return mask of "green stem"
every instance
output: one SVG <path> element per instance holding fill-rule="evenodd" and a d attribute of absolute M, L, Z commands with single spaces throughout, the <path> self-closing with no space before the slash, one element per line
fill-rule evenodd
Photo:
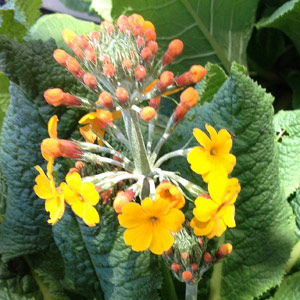
<path fill-rule="evenodd" d="M 300 257 L 300 240 L 299 240 L 294 247 L 291 253 L 290 259 L 288 261 L 285 269 L 285 273 L 287 274 L 291 271 L 292 267 L 293 267 Z"/>
<path fill-rule="evenodd" d="M 198 283 L 199 282 L 194 282 L 196 283 L 186 283 L 186 287 L 185 300 L 197 300 Z"/>
<path fill-rule="evenodd" d="M 161 259 L 160 261 L 160 267 L 162 274 L 163 278 L 163 282 L 161 290 L 161 296 L 163 300 L 168 300 L 170 299 L 174 300 L 178 300 L 175 288 L 173 282 L 172 277 L 169 270 L 166 265 Z"/>
<path fill-rule="evenodd" d="M 143 175 L 149 174 L 151 170 L 150 167 L 146 151 L 144 142 L 139 123 L 138 114 L 134 110 L 127 109 L 122 110 L 122 114 L 128 139 L 130 143 L 133 158 L 135 166 L 136 171 Z"/>

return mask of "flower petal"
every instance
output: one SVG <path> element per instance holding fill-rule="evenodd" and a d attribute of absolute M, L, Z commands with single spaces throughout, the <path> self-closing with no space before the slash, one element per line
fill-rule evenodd
<path fill-rule="evenodd" d="M 55 115 L 51 117 L 48 122 L 48 133 L 50 138 L 55 138 L 56 140 L 57 136 L 57 129 L 58 117 Z"/>
<path fill-rule="evenodd" d="M 213 229 L 209 235 L 208 233 L 207 237 L 210 239 L 214 237 L 215 236 L 220 237 L 225 231 L 227 227 L 226 226 L 224 223 L 224 222 L 220 217 L 219 219 L 215 219 L 215 223 L 213 227 Z"/>
<path fill-rule="evenodd" d="M 85 183 L 81 183 L 81 186 L 80 193 L 84 199 L 84 200 L 90 202 L 92 205 L 96 205 L 99 201 L 99 195 L 95 188 L 95 186 L 90 182 L 83 182 Z"/>
<path fill-rule="evenodd" d="M 201 145 L 205 148 L 211 149 L 211 144 L 212 142 L 206 134 L 201 130 L 197 128 L 194 128 L 193 133 L 193 134 L 200 145 Z"/>
<path fill-rule="evenodd" d="M 84 205 L 82 218 L 85 223 L 86 224 L 90 227 L 93 227 L 100 222 L 100 218 L 98 212 L 93 206 L 86 202 L 85 201 Z"/>
<path fill-rule="evenodd" d="M 65 182 L 62 182 L 60 185 L 60 187 L 64 196 L 66 202 L 71 206 L 76 202 L 79 201 L 81 201 L 80 195 L 75 192 L 71 189 L 70 188 Z"/>
<path fill-rule="evenodd" d="M 134 228 L 138 226 L 140 226 L 148 220 L 149 220 L 149 218 L 139 204 L 131 202 L 122 207 L 122 214 L 118 215 L 118 217 L 120 225 L 126 228 Z"/>
<path fill-rule="evenodd" d="M 168 214 L 160 216 L 159 219 L 159 224 L 163 227 L 169 231 L 173 232 L 177 232 L 180 230 L 185 219 L 185 217 L 184 215 L 179 209 L 171 208 Z"/>
<path fill-rule="evenodd" d="M 195 173 L 199 174 L 203 174 L 209 172 L 211 168 L 211 161 L 210 157 L 209 152 L 205 151 L 205 149 L 199 146 L 196 146 L 190 151 L 187 157 L 187 161 L 191 164 L 191 168 Z"/>
<path fill-rule="evenodd" d="M 150 245 L 150 250 L 155 254 L 160 255 L 165 251 L 169 249 L 173 244 L 174 242 L 174 238 L 170 232 L 159 224 L 159 222 L 154 222 L 152 239 Z"/>
<path fill-rule="evenodd" d="M 80 124 L 90 124 L 91 121 L 95 119 L 96 119 L 96 112 L 91 112 L 93 113 L 89 113 L 83 116 L 78 122 Z"/>
<path fill-rule="evenodd" d="M 235 209 L 234 205 L 229 205 L 225 206 L 220 210 L 219 215 L 221 215 L 224 222 L 228 227 L 232 228 L 236 226 L 235 219 Z"/>
<path fill-rule="evenodd" d="M 163 199 L 159 199 L 153 202 L 152 199 L 148 198 L 145 198 L 141 203 L 141 205 L 147 216 L 152 217 L 158 217 L 167 213 L 168 213 L 169 209 L 170 209 L 170 205 L 169 201 Z"/>
<path fill-rule="evenodd" d="M 50 180 L 45 174 L 43 170 L 42 170 L 40 166 L 35 166 L 35 168 L 40 174 L 35 178 L 36 184 L 34 187 L 34 190 L 37 196 L 42 199 L 45 199 L 53 197 L 53 192 L 51 187 Z"/>
<path fill-rule="evenodd" d="M 97 137 L 96 135 L 91 128 L 90 125 L 86 125 L 80 128 L 79 129 L 81 134 L 85 140 L 87 142 L 94 143 L 94 141 L 95 141 Z"/>
<path fill-rule="evenodd" d="M 211 199 L 204 198 L 200 196 L 195 200 L 195 202 L 196 208 L 193 209 L 193 213 L 197 220 L 201 222 L 205 222 L 209 221 L 216 212 L 218 208 L 219 207 L 217 203 L 216 203 Z"/>
<path fill-rule="evenodd" d="M 205 127 L 208 132 L 210 135 L 210 137 L 213 143 L 214 143 L 214 142 L 217 138 L 217 133 L 216 131 L 211 125 L 205 124 Z"/>
<path fill-rule="evenodd" d="M 195 218 L 194 217 L 191 221 L 190 225 L 194 230 L 195 235 L 200 236 L 205 236 L 207 235 L 213 230 L 214 222 L 215 221 L 211 220 L 207 222 L 201 222 L 199 221 Z"/>
<path fill-rule="evenodd" d="M 79 194 L 80 194 L 81 188 L 81 176 L 76 172 L 72 173 L 68 173 L 65 178 L 67 183 L 71 189 Z"/>
<path fill-rule="evenodd" d="M 84 207 L 85 203 L 83 201 L 77 200 L 72 203 L 71 207 L 74 213 L 81 218 L 83 218 L 84 211 Z"/>

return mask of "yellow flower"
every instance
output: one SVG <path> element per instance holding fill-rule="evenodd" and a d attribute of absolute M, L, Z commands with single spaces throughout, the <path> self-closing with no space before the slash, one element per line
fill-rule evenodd
<path fill-rule="evenodd" d="M 199 196 L 195 201 L 196 208 L 193 209 L 194 217 L 191 222 L 191 226 L 194 230 L 194 233 L 199 236 L 206 236 L 211 239 L 215 236 L 220 237 L 228 227 L 232 228 L 236 226 L 234 216 L 235 218 L 235 208 L 234 204 L 240 191 L 240 184 L 236 178 L 218 177 L 219 178 L 208 183 L 208 189 L 210 197 Z"/>
<path fill-rule="evenodd" d="M 185 206 L 185 200 L 180 190 L 174 185 L 169 182 L 163 182 L 158 185 L 156 189 L 155 200 L 157 200 L 161 199 L 169 201 L 170 204 L 172 208 L 176 208 L 179 209 Z"/>
<path fill-rule="evenodd" d="M 108 126 L 107 127 L 107 123 L 111 123 L 115 120 L 120 118 L 121 117 L 121 113 L 122 112 L 118 111 L 111 113 L 110 111 L 106 110 L 97 109 L 96 112 L 92 112 L 85 115 L 79 120 L 79 124 L 81 124 L 86 125 L 80 128 L 80 132 L 84 138 L 86 142 L 94 143 L 96 139 L 99 145 L 103 144 L 100 138 L 98 137 L 104 138 L 105 130 Z"/>
<path fill-rule="evenodd" d="M 59 188 L 56 188 L 52 174 L 53 165 L 54 159 L 50 158 L 47 165 L 47 176 L 43 171 L 40 166 L 35 166 L 36 169 L 40 174 L 35 178 L 36 184 L 34 187 L 34 190 L 37 196 L 42 199 L 45 199 L 45 207 L 46 211 L 50 213 L 50 218 L 47 222 L 53 225 L 63 216 L 65 208 L 64 198 Z"/>
<path fill-rule="evenodd" d="M 231 173 L 236 163 L 236 159 L 235 156 L 229 153 L 232 147 L 232 140 L 230 135 L 226 129 L 222 129 L 217 133 L 215 129 L 211 125 L 206 124 L 205 126 L 210 135 L 210 139 L 202 130 L 195 128 L 193 132 L 195 137 L 201 146 L 197 146 L 192 149 L 189 153 L 187 157 L 188 162 L 191 164 L 191 169 L 196 173 L 201 174 L 205 182 L 209 182 L 211 179 L 219 174 L 224 177 Z"/>
<path fill-rule="evenodd" d="M 170 232 L 178 232 L 181 228 L 185 218 L 183 213 L 179 210 L 171 207 L 168 201 L 161 199 L 153 202 L 150 198 L 145 198 L 141 203 L 141 205 L 137 203 L 129 203 L 122 208 L 122 214 L 118 216 L 119 221 L 121 226 L 125 227 L 124 239 L 126 244 L 132 247 L 133 251 L 143 251 L 150 247 L 151 252 L 159 255 L 170 248 L 174 241 L 173 235 Z"/>
<path fill-rule="evenodd" d="M 95 188 L 93 184 L 89 182 L 81 182 L 81 176 L 76 172 L 71 174 L 69 172 L 66 176 L 66 184 L 64 181 L 60 186 L 64 195 L 66 201 L 71 207 L 74 213 L 81 218 L 88 226 L 93 227 L 101 220 L 97 211 L 94 207 L 99 201 L 99 195 Z"/>

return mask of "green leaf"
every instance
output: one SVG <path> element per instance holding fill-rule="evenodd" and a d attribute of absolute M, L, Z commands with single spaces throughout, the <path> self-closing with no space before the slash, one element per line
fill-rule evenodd
<path fill-rule="evenodd" d="M 276 292 L 274 298 L 271 300 L 282 300 L 286 299 L 291 300 L 296 300 L 300 299 L 300 290 L 299 286 L 300 278 L 300 272 L 298 272 L 294 274 L 286 277 L 283 281 L 280 286 Z"/>
<path fill-rule="evenodd" d="M 258 0 L 248 0 L 240 2 L 228 0 L 220 1 L 211 1 L 165 0 L 146 1 L 134 0 L 113 0 L 112 17 L 116 18 L 121 14 L 139 13 L 146 19 L 152 22 L 155 26 L 157 34 L 157 40 L 161 49 L 166 50 L 172 39 L 179 38 L 184 42 L 185 47 L 182 54 L 173 64 L 174 69 L 178 72 L 184 72 L 193 64 L 200 64 L 205 65 L 208 61 L 215 63 L 222 64 L 226 71 L 230 71 L 230 64 L 233 60 L 246 65 L 246 49 L 254 23 Z"/>
<path fill-rule="evenodd" d="M 112 6 L 112 0 L 92 0 L 91 9 L 92 9 L 98 13 L 103 19 L 108 20 L 112 20 L 111 14 Z"/>
<path fill-rule="evenodd" d="M 290 202 L 290 204 L 296 217 L 296 234 L 300 239 L 300 189 L 297 189 L 295 195 Z"/>
<path fill-rule="evenodd" d="M 9 90 L 9 81 L 5 76 L 4 74 L 0 72 L 0 133 L 5 113 L 8 106 L 10 97 Z M 0 135 L 0 144 L 1 142 L 1 133 Z"/>
<path fill-rule="evenodd" d="M 131 248 L 125 245 L 123 239 L 123 234 L 124 230 L 119 226 L 116 214 L 111 207 L 106 207 L 100 210 L 100 216 L 101 220 L 100 224 L 93 228 L 88 227 L 79 218 L 75 218 L 69 207 L 63 217 L 53 228 L 55 241 L 59 248 L 62 254 L 66 268 L 66 276 L 65 281 L 70 289 L 74 289 L 83 294 L 101 298 L 100 287 L 101 286 L 106 300 L 110 299 L 112 300 L 159 299 L 156 291 L 160 286 L 161 280 L 155 257 L 148 251 L 139 253 L 131 251 Z"/>
<path fill-rule="evenodd" d="M 300 55 L 300 33 L 299 29 L 300 7 L 300 0 L 292 0 L 287 2 L 277 9 L 273 14 L 266 18 L 261 19 L 256 25 L 258 29 L 267 27 L 276 28 L 284 32 L 293 42 Z"/>
<path fill-rule="evenodd" d="M 63 14 L 51 14 L 49 15 L 45 15 L 39 19 L 36 23 L 30 30 L 29 35 L 25 38 L 28 40 L 34 39 L 35 40 L 41 39 L 43 41 L 47 41 L 50 37 L 54 38 L 56 42 L 58 47 L 67 50 L 65 51 L 70 51 L 70 49 L 64 42 L 62 38 L 62 31 L 65 29 L 69 29 L 73 30 L 76 34 L 87 34 L 98 29 L 99 29 L 99 25 L 92 22 L 90 22 L 79 20 L 71 16 Z"/>
<path fill-rule="evenodd" d="M 92 0 L 59 0 L 64 6 L 68 8 L 76 11 L 88 13 L 90 9 L 90 7 Z"/>
<path fill-rule="evenodd" d="M 279 164 L 280 178 L 283 190 L 283 196 L 286 198 L 296 190 L 300 185 L 300 175 L 299 171 L 300 165 L 300 110 L 296 110 L 294 111 L 281 111 L 275 115 L 274 120 L 274 127 L 277 134 L 277 144 L 279 152 Z"/>
<path fill-rule="evenodd" d="M 222 68 L 215 64 L 207 63 L 205 66 L 207 73 L 205 77 L 201 82 L 197 84 L 195 88 L 199 93 L 199 97 L 198 104 L 202 104 L 206 102 L 211 102 L 215 94 L 226 80 L 227 76 Z"/>
<path fill-rule="evenodd" d="M 222 263 L 215 265 L 211 283 L 211 299 L 236 300 L 252 299 L 272 287 L 280 283 L 284 272 L 285 265 L 289 257 L 294 241 L 294 219 L 291 209 L 282 194 L 280 187 L 278 157 L 273 126 L 273 97 L 260 87 L 246 75 L 240 67 L 233 65 L 230 76 L 215 95 L 213 101 L 191 111 L 186 121 L 178 128 L 181 141 L 180 145 L 174 145 L 174 150 L 184 144 L 192 132 L 193 128 L 204 129 L 205 123 L 210 124 L 217 129 L 225 128 L 234 135 L 232 152 L 237 157 L 237 164 L 231 176 L 239 178 L 241 186 L 241 191 L 236 203 L 236 228 L 228 230 L 223 236 L 224 240 L 233 244 L 233 253 Z M 167 165 L 174 170 L 190 170 L 188 163 L 177 159 Z M 193 180 L 201 181 L 200 176 L 193 175 Z"/>

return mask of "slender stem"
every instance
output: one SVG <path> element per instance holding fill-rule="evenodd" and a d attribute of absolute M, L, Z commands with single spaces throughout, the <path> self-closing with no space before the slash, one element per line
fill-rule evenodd
<path fill-rule="evenodd" d="M 298 260 L 300 257 L 300 240 L 299 240 L 294 247 L 291 253 L 290 258 L 287 263 L 285 270 L 285 273 L 288 274 L 294 265 Z"/>
<path fill-rule="evenodd" d="M 151 171 L 147 155 L 143 138 L 141 131 L 137 112 L 127 109 L 128 110 L 123 109 L 122 112 L 123 118 L 128 139 L 130 144 L 136 171 L 143 175 L 147 175 Z"/>
<path fill-rule="evenodd" d="M 186 287 L 185 300 L 197 300 L 198 283 L 199 282 L 194 282 L 196 283 L 186 283 Z"/>
<path fill-rule="evenodd" d="M 148 133 L 147 150 L 147 154 L 150 155 L 151 153 L 152 143 L 153 139 L 154 127 L 154 123 L 153 119 L 149 122 L 148 127 Z"/>
<path fill-rule="evenodd" d="M 162 163 L 173 157 L 183 156 L 187 156 L 187 155 L 191 150 L 193 148 L 190 148 L 186 149 L 181 149 L 168 153 L 164 155 L 158 159 L 154 166 L 154 168 L 156 168 L 160 167 Z"/>

